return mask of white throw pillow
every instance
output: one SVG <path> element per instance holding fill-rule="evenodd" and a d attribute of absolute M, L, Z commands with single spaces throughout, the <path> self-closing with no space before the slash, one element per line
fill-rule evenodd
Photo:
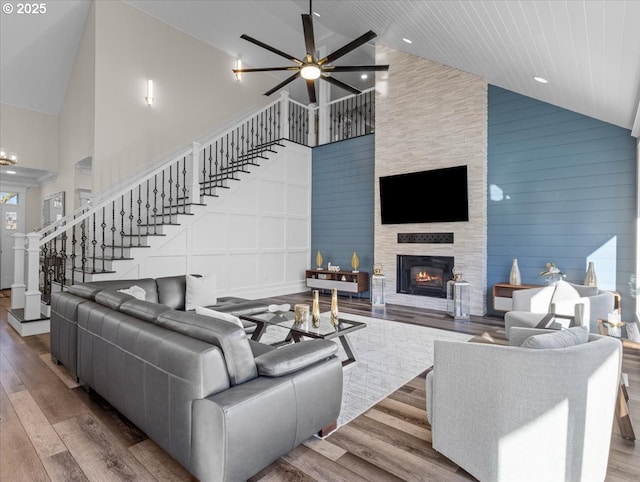
<path fill-rule="evenodd" d="M 565 301 L 576 300 L 580 298 L 581 296 L 577 290 L 569 283 L 565 281 L 561 280 L 556 284 L 553 295 L 551 299 L 551 303 L 557 303 Z"/>
<path fill-rule="evenodd" d="M 213 317 L 229 322 L 233 323 L 244 329 L 244 327 L 240 319 L 237 317 L 228 313 L 221 312 L 200 306 L 195 308 L 196 314 Z"/>
<path fill-rule="evenodd" d="M 186 274 L 185 310 L 192 310 L 199 306 L 208 306 L 217 304 L 216 283 L 216 275 L 204 276 L 200 278 Z"/>
<path fill-rule="evenodd" d="M 134 285 L 130 287 L 131 288 L 116 290 L 119 292 L 123 293 L 128 294 L 139 300 L 145 300 L 146 296 L 146 291 L 142 288 L 136 285 Z"/>

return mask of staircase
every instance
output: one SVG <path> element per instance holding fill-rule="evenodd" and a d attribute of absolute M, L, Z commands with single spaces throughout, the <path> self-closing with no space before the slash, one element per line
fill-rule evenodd
<path fill-rule="evenodd" d="M 16 271 L 12 288 L 12 303 L 8 320 L 21 335 L 48 332 L 49 305 L 51 294 L 76 283 L 113 279 L 139 277 L 133 268 L 135 261 L 159 246 L 190 222 L 190 216 L 199 215 L 258 167 L 283 153 L 287 145 L 316 145 L 316 125 L 319 109 L 312 109 L 289 99 L 286 93 L 281 98 L 254 113 L 235 125 L 200 142 L 196 142 L 117 192 L 106 193 L 92 197 L 92 206 L 78 210 L 39 232 L 16 236 Z M 357 105 L 371 118 L 373 91 L 366 91 Z M 360 114 L 342 113 L 345 125 Z M 371 127 L 371 123 L 361 120 L 359 124 Z M 335 105 L 330 108 L 335 118 Z M 332 125 L 332 131 L 339 128 Z"/>

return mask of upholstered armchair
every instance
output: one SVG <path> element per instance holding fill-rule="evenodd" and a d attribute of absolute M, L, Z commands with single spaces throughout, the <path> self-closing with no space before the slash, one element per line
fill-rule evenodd
<path fill-rule="evenodd" d="M 591 333 L 598 333 L 597 319 L 607 319 L 607 314 L 614 310 L 615 297 L 611 291 L 601 290 L 596 287 L 591 287 L 560 281 L 556 285 L 537 288 L 532 288 L 515 291 L 512 298 L 512 311 L 505 314 L 505 327 L 508 338 L 510 328 L 514 326 L 537 327 L 545 314 L 552 313 L 560 315 L 555 321 L 555 328 L 579 325 L 586 325 Z M 573 317 L 573 321 L 567 319 Z"/>
<path fill-rule="evenodd" d="M 426 377 L 426 401 L 427 417 L 431 427 L 433 448 L 481 481 L 603 481 L 606 476 L 614 412 L 621 368 L 622 348 L 619 339 L 588 333 L 584 326 L 552 332 L 517 327 L 512 329 L 511 346 L 478 343 L 435 340 L 433 369 Z M 580 330 L 585 343 L 561 348 L 544 348 L 545 342 L 529 343 L 539 349 L 517 346 L 531 335 L 541 334 L 565 337 Z"/>

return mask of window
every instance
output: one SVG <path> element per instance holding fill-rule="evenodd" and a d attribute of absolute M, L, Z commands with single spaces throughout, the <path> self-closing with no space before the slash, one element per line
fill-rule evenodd
<path fill-rule="evenodd" d="M 18 193 L 12 192 L 0 192 L 0 204 L 6 204 L 17 205 L 18 203 L 19 198 L 18 197 Z"/>

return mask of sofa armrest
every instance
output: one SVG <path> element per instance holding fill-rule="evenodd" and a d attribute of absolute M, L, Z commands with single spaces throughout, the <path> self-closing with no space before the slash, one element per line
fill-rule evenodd
<path fill-rule="evenodd" d="M 287 375 L 308 367 L 318 362 L 331 357 L 337 352 L 337 345 L 333 342 L 329 340 L 312 340 L 290 344 L 262 354 L 255 358 L 259 376 L 276 377 Z"/>

